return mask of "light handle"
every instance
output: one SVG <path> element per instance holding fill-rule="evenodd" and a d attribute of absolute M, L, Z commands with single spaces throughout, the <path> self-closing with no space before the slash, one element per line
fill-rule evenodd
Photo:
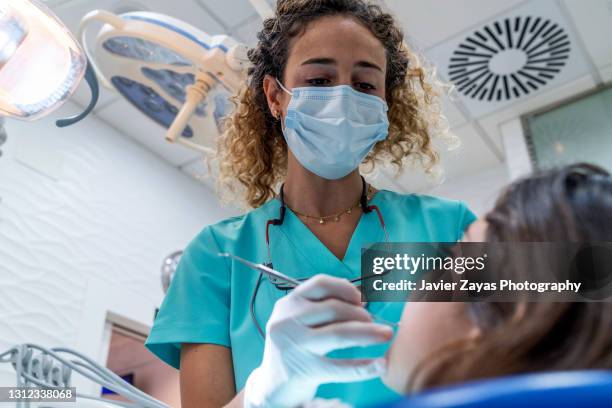
<path fill-rule="evenodd" d="M 99 98 L 99 85 L 97 80 L 96 75 L 91 64 L 88 59 L 86 71 L 84 77 L 89 86 L 91 94 L 91 98 L 89 103 L 85 110 L 81 113 L 77 115 L 68 118 L 62 119 L 56 121 L 56 126 L 60 127 L 60 128 L 72 125 L 80 121 L 92 112 L 95 107 Z"/>

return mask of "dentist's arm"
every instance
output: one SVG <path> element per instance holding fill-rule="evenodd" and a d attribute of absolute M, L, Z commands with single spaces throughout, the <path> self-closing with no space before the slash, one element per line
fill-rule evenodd
<path fill-rule="evenodd" d="M 181 350 L 180 376 L 181 408 L 217 408 L 225 406 L 229 408 L 242 408 L 242 400 L 237 398 L 236 394 L 231 349 L 223 346 L 211 344 L 197 344 L 183 343 Z"/>

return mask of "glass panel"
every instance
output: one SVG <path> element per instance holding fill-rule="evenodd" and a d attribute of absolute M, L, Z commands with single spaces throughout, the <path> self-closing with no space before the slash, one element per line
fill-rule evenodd
<path fill-rule="evenodd" d="M 527 137 L 531 149 L 530 153 L 536 168 L 543 169 L 579 162 L 586 162 L 604 167 L 607 171 L 612 171 L 612 88 L 608 88 L 599 92 L 580 99 L 543 113 L 526 118 L 531 135 Z"/>

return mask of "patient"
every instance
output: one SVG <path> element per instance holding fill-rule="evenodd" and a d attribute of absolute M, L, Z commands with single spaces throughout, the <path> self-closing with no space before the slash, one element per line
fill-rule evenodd
<path fill-rule="evenodd" d="M 415 303 L 406 304 L 399 332 L 387 356 L 388 370 L 384 379 L 388 386 L 401 393 L 412 393 L 433 387 L 471 380 L 537 371 L 612 368 L 612 303 L 528 303 Z M 499 242 L 518 241 L 534 242 L 551 241 L 612 241 L 612 179 L 606 171 L 594 166 L 582 164 L 539 174 L 514 183 L 501 195 L 492 211 L 471 226 L 466 235 L 466 240 Z"/>

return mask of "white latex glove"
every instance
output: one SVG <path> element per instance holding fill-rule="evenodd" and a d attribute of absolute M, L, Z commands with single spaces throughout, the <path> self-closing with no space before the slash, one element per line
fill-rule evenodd
<path fill-rule="evenodd" d="M 370 345 L 389 341 L 394 333 L 390 327 L 372 322 L 372 318 L 362 305 L 359 290 L 347 280 L 324 275 L 317 275 L 296 288 L 288 295 L 277 301 L 266 327 L 266 338 L 262 363 L 247 379 L 244 394 L 244 408 L 282 407 L 287 408 L 296 407 L 314 398 L 318 385 L 331 382 L 354 382 L 378 377 L 385 371 L 384 359 L 333 359 L 325 356 L 331 351 L 350 347 Z"/>
<path fill-rule="evenodd" d="M 353 406 L 347 404 L 338 399 L 325 399 L 315 398 L 314 400 L 307 402 L 303 404 L 302 408 L 353 408 Z"/>

